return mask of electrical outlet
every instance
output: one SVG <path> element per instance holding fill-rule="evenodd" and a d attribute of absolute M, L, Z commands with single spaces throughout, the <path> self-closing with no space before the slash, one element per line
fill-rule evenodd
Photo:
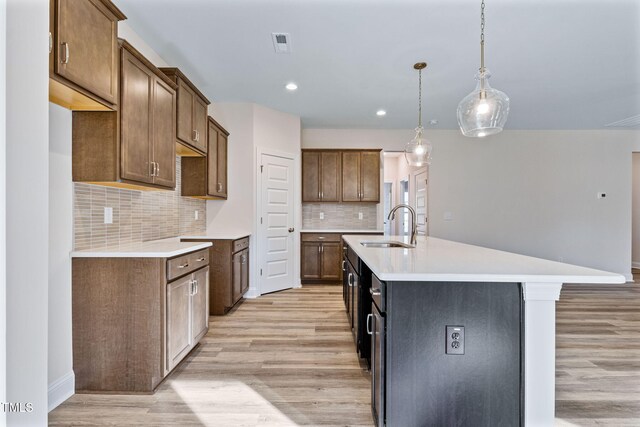
<path fill-rule="evenodd" d="M 358 218 L 359 220 L 363 220 L 363 213 L 361 212 L 358 213 Z"/>
<path fill-rule="evenodd" d="M 198 210 L 194 210 L 194 219 L 197 220 L 199 219 L 199 212 Z"/>
<path fill-rule="evenodd" d="M 465 342 L 464 338 L 465 338 L 464 326 L 446 326 L 446 346 L 445 353 L 453 355 L 464 355 Z"/>
<path fill-rule="evenodd" d="M 105 207 L 104 210 L 104 224 L 112 224 L 113 222 L 113 208 L 111 207 Z"/>
<path fill-rule="evenodd" d="M 599 192 L 598 194 L 597 192 L 597 199 L 602 199 L 606 198 L 607 194 L 603 192 Z"/>
<path fill-rule="evenodd" d="M 319 214 L 319 218 L 320 220 L 324 220 L 324 212 L 320 212 Z"/>

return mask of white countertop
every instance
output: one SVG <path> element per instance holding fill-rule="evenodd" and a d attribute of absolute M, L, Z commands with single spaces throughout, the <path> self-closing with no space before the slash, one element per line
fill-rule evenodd
<path fill-rule="evenodd" d="M 212 246 L 212 242 L 180 242 L 177 238 L 172 238 L 121 246 L 117 248 L 102 249 L 94 250 L 83 250 L 71 252 L 71 258 L 170 258 L 194 251 L 204 249 Z"/>
<path fill-rule="evenodd" d="M 303 229 L 299 232 L 304 233 L 384 233 L 384 230 L 366 229 Z"/>
<path fill-rule="evenodd" d="M 235 231 L 225 231 L 221 230 L 203 235 L 186 235 L 180 236 L 180 239 L 200 239 L 223 240 L 234 240 L 246 237 L 251 235 L 251 232 Z"/>
<path fill-rule="evenodd" d="M 485 281 L 502 282 L 575 283 L 625 283 L 625 277 L 618 274 L 506 252 L 430 237 L 418 236 L 417 247 L 412 249 L 396 248 L 367 248 L 361 245 L 361 241 L 373 241 L 394 240 L 408 243 L 408 238 L 401 236 L 366 236 L 348 235 L 343 238 L 380 280 L 389 281 L 445 281 L 480 282 Z"/>

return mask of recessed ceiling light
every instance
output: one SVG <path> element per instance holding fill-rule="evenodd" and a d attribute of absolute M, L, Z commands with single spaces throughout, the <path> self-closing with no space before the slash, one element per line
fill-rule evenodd
<path fill-rule="evenodd" d="M 288 83 L 285 87 L 286 89 L 290 91 L 294 91 L 298 89 L 298 88 L 297 84 L 293 83 Z"/>
<path fill-rule="evenodd" d="M 376 113 L 376 115 L 381 117 L 386 115 L 387 114 L 385 110 L 378 110 Z"/>

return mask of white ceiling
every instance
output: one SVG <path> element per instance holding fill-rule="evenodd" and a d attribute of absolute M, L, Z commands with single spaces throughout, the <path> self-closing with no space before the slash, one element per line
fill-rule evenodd
<path fill-rule="evenodd" d="M 456 129 L 456 103 L 475 87 L 473 77 L 479 65 L 479 1 L 452 0 L 114 0 L 129 18 L 129 24 L 168 62 L 181 68 L 213 102 L 253 102 L 301 116 L 304 128 L 414 128 L 417 121 L 417 73 L 411 66 L 423 60 L 430 64 L 423 74 L 425 121 L 439 119 L 438 129 Z M 509 95 L 512 104 L 507 129 L 595 129 L 640 113 L 640 0 L 486 0 L 486 62 L 493 75 L 491 84 Z M 271 32 L 291 33 L 293 49 L 292 54 L 275 54 Z M 291 94 L 283 86 L 293 80 L 300 88 Z M 376 110 L 386 109 L 386 117 L 376 117 Z"/>

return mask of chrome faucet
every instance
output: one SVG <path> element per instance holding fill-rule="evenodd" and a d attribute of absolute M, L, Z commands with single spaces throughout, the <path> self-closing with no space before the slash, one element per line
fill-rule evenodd
<path fill-rule="evenodd" d="M 399 204 L 394 207 L 390 211 L 387 220 L 395 220 L 395 213 L 397 209 L 403 208 L 407 208 L 411 214 L 412 225 L 411 230 L 411 238 L 410 243 L 415 246 L 417 243 L 417 232 L 416 213 L 413 207 L 409 205 L 405 204 Z"/>

